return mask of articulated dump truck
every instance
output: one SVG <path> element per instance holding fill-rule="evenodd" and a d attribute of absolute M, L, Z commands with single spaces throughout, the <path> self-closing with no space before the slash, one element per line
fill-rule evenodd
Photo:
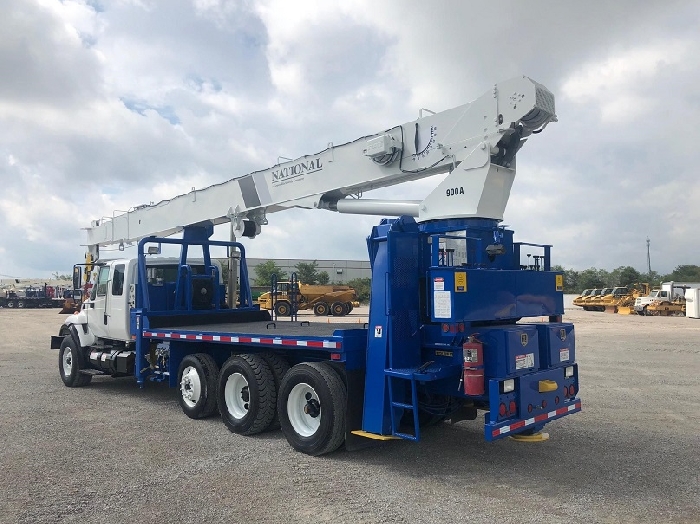
<path fill-rule="evenodd" d="M 292 292 L 294 288 L 290 282 L 279 282 L 277 286 L 277 290 L 274 296 L 272 292 L 267 292 L 260 295 L 258 302 L 262 309 L 273 310 L 277 316 L 290 316 L 293 310 L 313 310 L 316 316 L 324 316 L 330 314 L 334 316 L 344 316 L 350 313 L 354 308 L 359 306 L 355 289 L 351 287 L 342 285 L 330 285 L 298 284 L 296 293 Z"/>

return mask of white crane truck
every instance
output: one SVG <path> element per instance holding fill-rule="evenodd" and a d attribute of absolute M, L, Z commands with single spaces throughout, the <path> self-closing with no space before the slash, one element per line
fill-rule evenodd
<path fill-rule="evenodd" d="M 50 343 L 58 354 L 59 374 L 67 387 L 87 386 L 95 375 L 132 376 L 141 388 L 149 381 L 164 381 L 178 390 L 178 400 L 186 416 L 197 419 L 218 413 L 230 431 L 248 436 L 279 426 L 292 447 L 311 456 L 331 452 L 344 445 L 350 450 L 376 440 L 402 439 L 419 440 L 422 425 L 440 420 L 473 420 L 481 410 L 485 438 L 490 441 L 509 436 L 537 438 L 545 424 L 581 410 L 573 324 L 563 322 L 563 275 L 551 270 L 550 246 L 513 242 L 513 232 L 500 225 L 515 175 L 515 155 L 528 138 L 556 120 L 553 96 L 545 87 L 523 76 L 498 84 L 471 103 L 420 118 L 324 151 L 165 201 L 92 222 L 87 231 L 89 252 L 97 267 L 96 284 L 79 312 L 69 317 Z M 270 213 L 294 207 L 389 216 L 374 227 L 367 240 L 373 274 L 368 325 L 275 321 L 251 301 L 243 244 L 210 239 L 215 225 L 231 221 L 235 234 L 252 237 L 260 233 Z M 440 173 L 449 173 L 422 202 L 361 199 L 363 192 Z M 219 268 L 210 258 L 212 245 L 240 251 L 240 298 L 227 304 Z M 101 260 L 99 247 L 139 242 L 136 259 Z M 180 259 L 154 258 L 164 243 L 180 245 Z M 521 253 L 540 250 L 543 263 L 534 269 L 522 262 Z M 465 254 L 457 265 L 444 245 L 448 242 Z M 519 322 L 522 317 L 547 317 L 548 322 Z M 182 239 L 166 238 L 182 230 Z M 189 258 L 196 247 L 198 259 Z"/>

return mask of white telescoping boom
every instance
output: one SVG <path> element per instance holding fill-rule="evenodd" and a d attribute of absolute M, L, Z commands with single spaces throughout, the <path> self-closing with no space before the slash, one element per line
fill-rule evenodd
<path fill-rule="evenodd" d="M 306 156 L 218 184 L 154 204 L 141 206 L 122 214 L 94 221 L 87 230 L 89 252 L 99 259 L 99 246 L 129 243 L 150 235 L 167 236 L 180 231 L 186 226 L 209 222 L 215 225 L 233 220 L 237 234 L 253 238 L 267 222 L 267 214 L 293 207 L 324 209 L 346 213 L 393 216 L 411 215 L 421 222 L 437 219 L 475 217 L 502 220 L 515 174 L 515 155 L 528 136 L 539 131 L 556 118 L 553 95 L 542 85 L 524 76 L 500 83 L 474 101 L 439 113 L 421 115 L 418 119 L 342 145 L 331 145 L 320 153 Z M 383 201 L 359 198 L 367 191 L 447 172 L 451 173 L 422 201 Z"/>

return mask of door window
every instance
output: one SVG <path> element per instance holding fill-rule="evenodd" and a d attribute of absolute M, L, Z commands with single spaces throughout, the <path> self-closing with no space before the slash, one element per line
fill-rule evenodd
<path fill-rule="evenodd" d="M 115 265 L 114 272 L 112 283 L 112 296 L 119 296 L 123 295 L 124 282 L 125 268 L 125 264 Z"/>
<path fill-rule="evenodd" d="M 105 296 L 107 292 L 107 286 L 109 279 L 109 272 L 110 268 L 107 266 L 102 266 L 98 274 L 97 291 L 97 296 Z"/>

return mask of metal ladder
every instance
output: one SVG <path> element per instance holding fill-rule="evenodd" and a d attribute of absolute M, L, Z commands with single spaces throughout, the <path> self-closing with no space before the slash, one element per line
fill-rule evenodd
<path fill-rule="evenodd" d="M 416 368 L 390 369 L 385 369 L 385 374 L 388 381 L 390 412 L 392 435 L 400 438 L 418 442 L 420 439 L 420 430 L 417 395 L 416 375 L 420 375 L 424 374 L 428 367 L 435 362 L 429 361 Z M 395 401 L 393 397 L 393 384 L 392 380 L 410 380 L 411 388 L 411 403 Z M 395 408 L 401 408 L 409 410 L 413 413 L 414 434 L 399 431 L 400 420 L 395 413 Z M 419 380 L 432 380 L 426 377 Z"/>

